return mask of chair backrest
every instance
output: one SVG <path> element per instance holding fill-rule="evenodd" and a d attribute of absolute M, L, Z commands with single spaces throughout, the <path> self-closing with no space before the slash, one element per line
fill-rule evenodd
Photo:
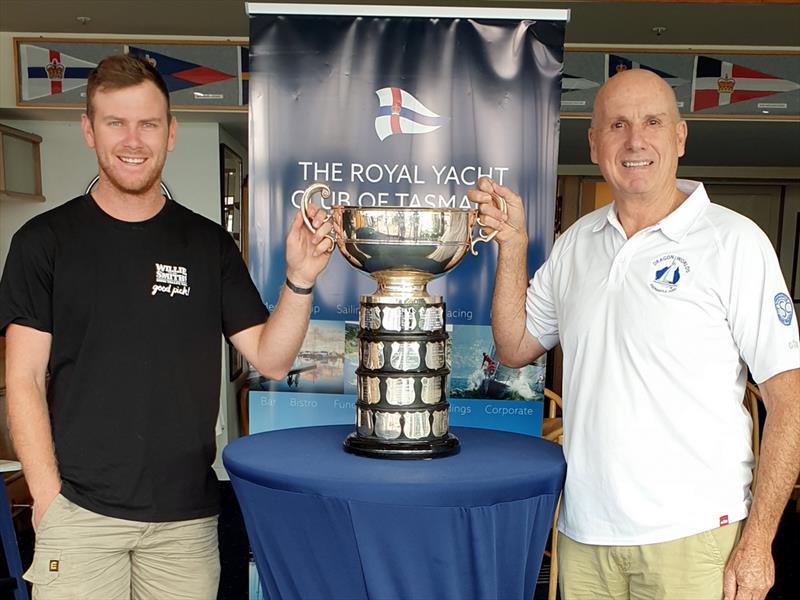
<path fill-rule="evenodd" d="M 561 415 L 560 414 L 562 406 L 562 401 L 560 396 L 548 388 L 545 388 L 543 392 L 546 400 L 548 400 L 547 417 L 550 418 L 554 418 Z"/>
<path fill-rule="evenodd" d="M 748 381 L 746 385 L 745 393 L 743 401 L 746 409 L 750 412 L 752 421 L 752 438 L 751 442 L 755 461 L 751 489 L 755 488 L 757 472 L 760 456 L 760 427 L 759 404 L 762 400 L 762 396 L 758 387 L 752 383 Z"/>
<path fill-rule="evenodd" d="M 546 387 L 543 393 L 548 404 L 546 412 L 543 419 L 542 428 L 542 438 L 561 444 L 563 443 L 563 422 L 561 416 L 561 408 L 562 404 L 560 396 Z"/>

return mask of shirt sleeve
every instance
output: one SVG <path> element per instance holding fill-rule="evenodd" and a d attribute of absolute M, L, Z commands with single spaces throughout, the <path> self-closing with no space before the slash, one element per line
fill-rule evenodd
<path fill-rule="evenodd" d="M 526 299 L 526 325 L 528 330 L 539 342 L 545 349 L 550 350 L 559 343 L 559 332 L 555 300 L 553 292 L 554 286 L 554 271 L 556 264 L 555 258 L 557 251 L 558 241 L 548 258 L 535 274 L 528 287 Z"/>
<path fill-rule="evenodd" d="M 749 223 L 750 227 L 741 235 L 731 249 L 731 282 L 728 303 L 728 319 L 732 334 L 741 356 L 749 368 L 756 382 L 760 383 L 779 373 L 800 367 L 800 343 L 797 317 L 782 274 L 776 254 L 768 238 L 755 224 Z"/>
<path fill-rule="evenodd" d="M 9 323 L 27 326 L 48 333 L 52 333 L 52 294 L 56 244 L 52 232 L 42 225 L 32 226 L 29 222 L 13 236 L 0 283 L 0 332 L 4 334 Z"/>
<path fill-rule="evenodd" d="M 263 302 L 260 295 L 251 278 L 240 252 L 230 235 L 221 228 L 222 244 L 222 331 L 226 338 L 255 325 L 263 323 L 268 316 L 269 312 Z"/>

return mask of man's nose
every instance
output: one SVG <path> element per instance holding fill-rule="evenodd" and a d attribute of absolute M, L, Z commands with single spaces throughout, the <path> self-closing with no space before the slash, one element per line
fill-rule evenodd
<path fill-rule="evenodd" d="M 643 128 L 634 125 L 629 127 L 626 142 L 628 149 L 637 150 L 645 147 L 645 142 Z"/>
<path fill-rule="evenodd" d="M 136 148 L 142 145 L 141 133 L 138 127 L 132 124 L 126 128 L 125 132 L 124 143 L 127 146 Z"/>

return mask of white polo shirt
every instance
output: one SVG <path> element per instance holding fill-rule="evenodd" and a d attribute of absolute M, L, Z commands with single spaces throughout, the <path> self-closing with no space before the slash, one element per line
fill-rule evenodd
<path fill-rule="evenodd" d="M 767 237 L 752 221 L 723 207 L 711 204 L 701 183 L 679 180 L 678 187 L 691 196 L 665 219 L 627 239 L 613 206 L 599 209 L 579 220 L 557 240 L 550 256 L 531 281 L 527 297 L 527 329 L 548 349 L 560 342 L 564 353 L 563 382 L 564 451 L 569 466 L 558 530 L 579 542 L 603 545 L 641 545 L 685 537 L 745 518 L 750 504 L 751 470 L 754 458 L 751 449 L 751 419 L 742 402 L 747 364 L 757 383 L 783 371 L 800 367 L 798 326 L 776 255 Z"/>

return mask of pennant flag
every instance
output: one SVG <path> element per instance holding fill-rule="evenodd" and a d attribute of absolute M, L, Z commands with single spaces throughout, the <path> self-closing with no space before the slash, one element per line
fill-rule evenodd
<path fill-rule="evenodd" d="M 617 73 L 627 70 L 634 69 L 642 69 L 652 72 L 666 80 L 669 85 L 673 88 L 689 83 L 689 81 L 641 63 L 626 58 L 622 56 L 611 54 L 605 54 L 606 70 L 606 80 Z"/>
<path fill-rule="evenodd" d="M 446 123 L 448 119 L 441 117 L 427 108 L 411 94 L 397 87 L 385 87 L 376 91 L 379 101 L 378 115 L 375 119 L 375 129 L 378 136 L 381 141 L 394 134 L 417 134 L 428 133 L 436 130 Z"/>
<path fill-rule="evenodd" d="M 23 100 L 31 100 L 48 96 L 57 95 L 86 85 L 89 74 L 96 64 L 63 54 L 55 50 L 27 44 L 20 44 L 21 90 Z"/>
<path fill-rule="evenodd" d="M 562 93 L 567 93 L 575 91 L 590 89 L 598 87 L 601 83 L 565 73 L 562 76 Z"/>
<path fill-rule="evenodd" d="M 691 113 L 707 109 L 800 89 L 800 84 L 735 64 L 704 56 L 696 56 L 692 89 L 692 100 Z"/>
<path fill-rule="evenodd" d="M 235 76 L 210 68 L 171 57 L 141 48 L 126 45 L 126 53 L 145 59 L 152 64 L 165 80 L 168 90 L 172 92 L 193 87 L 215 83 L 235 78 Z"/>

